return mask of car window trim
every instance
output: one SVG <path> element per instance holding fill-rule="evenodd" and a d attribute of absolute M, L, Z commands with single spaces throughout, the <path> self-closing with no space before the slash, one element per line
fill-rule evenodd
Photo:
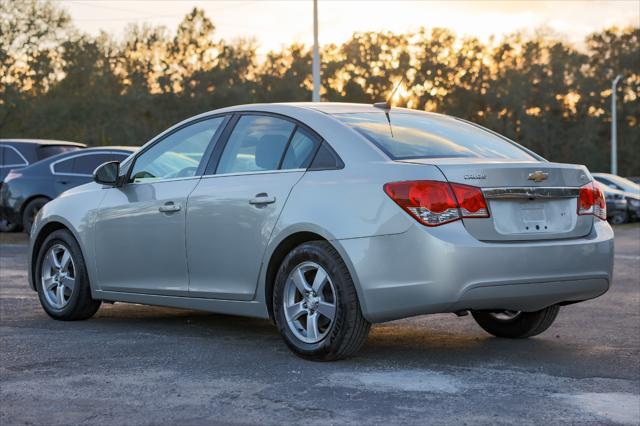
<path fill-rule="evenodd" d="M 307 131 L 314 138 L 319 142 L 312 158 L 312 162 L 322 143 L 326 142 L 317 132 L 307 125 L 292 117 L 283 114 L 265 111 L 249 110 L 240 111 L 234 112 L 232 117 L 224 133 L 218 141 L 209 161 L 202 177 L 225 175 L 230 175 L 229 173 L 221 174 L 216 174 L 222 154 L 228 142 L 230 136 L 241 117 L 247 115 L 269 116 L 291 122 L 295 125 L 290 135 L 288 143 L 282 155 L 278 166 L 279 168 L 275 170 L 271 170 L 252 172 L 233 173 L 233 175 L 242 174 L 263 174 L 284 171 L 280 169 L 290 142 L 297 129 L 301 128 Z M 300 170 L 307 170 L 308 167 Z M 297 169 L 287 169 L 290 170 L 299 170 Z"/>
<path fill-rule="evenodd" d="M 201 179 L 219 178 L 228 177 L 255 175 L 273 174 L 290 173 L 296 173 L 305 172 L 308 169 L 300 168 L 298 169 L 271 170 L 254 171 L 248 172 L 242 172 L 226 173 L 206 175 L 201 176 Z"/>
<path fill-rule="evenodd" d="M 90 174 L 79 173 L 65 172 L 55 172 L 54 168 L 56 164 L 66 161 L 79 157 L 92 155 L 115 154 L 124 155 L 126 158 L 132 154 L 125 151 L 113 151 L 109 150 L 101 151 L 96 150 L 96 151 L 78 153 L 65 158 L 59 159 L 49 164 L 49 168 L 53 176 L 67 176 L 90 177 L 94 175 Z"/>
<path fill-rule="evenodd" d="M 203 161 L 207 158 L 207 153 L 211 151 L 218 143 L 220 136 L 227 127 L 232 114 L 228 113 L 221 113 L 196 118 L 185 123 L 173 129 L 169 132 L 163 135 L 135 154 L 131 161 L 126 164 L 128 168 L 124 180 L 124 185 L 135 184 L 135 182 L 130 182 L 131 174 L 139 157 L 150 149 L 166 139 L 166 138 L 187 127 L 201 122 L 222 117 L 223 121 L 213 134 L 204 152 L 194 176 L 179 178 L 161 179 L 145 182 L 138 182 L 138 184 L 144 184 L 169 181 L 182 180 L 200 177 L 203 175 L 204 169 L 203 165 L 208 164 Z"/>
<path fill-rule="evenodd" d="M 27 166 L 30 164 L 26 158 L 22 154 L 18 149 L 11 145 L 5 144 L 0 144 L 0 148 L 8 148 L 16 152 L 20 158 L 25 162 L 21 164 L 10 164 L 6 165 L 0 164 L 0 168 L 15 167 L 20 167 Z"/>

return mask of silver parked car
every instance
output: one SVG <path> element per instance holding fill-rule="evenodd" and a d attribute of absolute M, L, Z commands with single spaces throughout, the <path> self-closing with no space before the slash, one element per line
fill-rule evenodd
<path fill-rule="evenodd" d="M 585 166 L 551 163 L 506 138 L 464 120 L 437 114 L 357 104 L 304 103 L 237 106 L 205 113 L 171 127 L 120 164 L 111 162 L 97 168 L 94 182 L 72 189 L 44 206 L 35 221 L 30 242 L 30 281 L 46 312 L 57 320 L 89 319 L 104 301 L 132 302 L 274 319 L 288 346 L 302 357 L 319 360 L 337 359 L 354 353 L 364 344 L 371 324 L 422 314 L 443 313 L 471 314 L 482 328 L 495 336 L 517 338 L 538 335 L 552 324 L 561 306 L 601 296 L 610 286 L 613 261 L 613 233 L 606 221 L 605 199 Z"/>

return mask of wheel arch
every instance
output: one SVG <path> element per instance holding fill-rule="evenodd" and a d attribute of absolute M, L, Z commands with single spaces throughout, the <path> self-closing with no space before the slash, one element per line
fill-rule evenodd
<path fill-rule="evenodd" d="M 279 241 L 269 256 L 264 277 L 264 293 L 265 302 L 270 319 L 274 321 L 273 304 L 273 293 L 277 272 L 284 259 L 290 251 L 301 244 L 312 241 L 326 241 L 334 247 L 345 263 L 354 283 L 360 304 L 364 311 L 366 312 L 363 298 L 361 297 L 360 284 L 352 263 L 344 249 L 339 243 L 339 241 L 319 230 L 299 230 L 290 233 Z"/>
<path fill-rule="evenodd" d="M 53 220 L 43 225 L 40 226 L 36 234 L 32 239 L 30 246 L 31 246 L 29 259 L 29 284 L 32 290 L 36 291 L 35 282 L 35 274 L 37 257 L 41 247 L 44 242 L 49 235 L 58 230 L 64 229 L 71 233 L 71 234 L 81 247 L 78 236 L 71 227 L 61 221 Z"/>

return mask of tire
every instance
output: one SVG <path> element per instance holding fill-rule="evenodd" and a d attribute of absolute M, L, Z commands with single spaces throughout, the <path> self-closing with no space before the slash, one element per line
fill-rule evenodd
<path fill-rule="evenodd" d="M 559 311 L 559 306 L 555 305 L 533 312 L 522 312 L 502 311 L 498 312 L 480 311 L 471 312 L 473 317 L 480 327 L 490 334 L 497 337 L 508 338 L 525 338 L 537 335 L 547 330 L 552 324 L 556 318 Z M 507 317 L 500 318 L 501 315 Z"/>
<path fill-rule="evenodd" d="M 610 216 L 610 221 L 612 225 L 618 225 L 626 223 L 629 221 L 629 216 L 627 212 L 625 211 L 620 211 L 613 213 L 611 217 Z"/>
<path fill-rule="evenodd" d="M 47 237 L 39 250 L 35 266 L 35 283 L 41 305 L 47 314 L 56 320 L 71 321 L 88 319 L 96 313 L 101 305 L 101 301 L 92 299 L 90 285 L 84 259 L 77 241 L 68 230 L 57 230 Z M 63 274 L 55 276 L 52 272 L 57 270 L 51 257 L 51 253 L 55 253 L 56 260 L 62 265 Z M 65 261 L 65 251 L 70 255 L 70 261 Z M 63 287 L 59 293 L 59 283 Z M 75 284 L 71 287 L 71 278 Z M 46 278 L 48 274 L 52 278 Z"/>
<path fill-rule="evenodd" d="M 348 357 L 356 353 L 366 341 L 371 324 L 363 317 L 353 281 L 343 260 L 333 246 L 327 242 L 316 241 L 304 243 L 294 249 L 286 256 L 277 273 L 273 297 L 274 313 L 276 324 L 287 345 L 294 353 L 303 358 L 315 361 L 330 361 Z M 311 290 L 304 299 L 299 287 L 293 277 L 300 272 L 306 283 L 306 289 Z M 317 324 L 316 333 L 310 332 L 310 318 L 316 318 L 311 324 Z M 318 275 L 322 272 L 326 273 L 327 280 L 319 280 Z M 298 307 L 302 315 L 291 314 Z M 333 306 L 333 319 L 330 319 L 331 313 L 331 306 Z M 290 308 L 285 313 L 285 305 Z M 318 286 L 314 285 L 314 281 L 318 281 Z M 296 299 L 300 301 L 293 306 Z"/>
<path fill-rule="evenodd" d="M 22 217 L 22 221 L 23 231 L 29 234 L 31 230 L 35 217 L 41 208 L 50 200 L 44 197 L 37 197 L 27 203 L 23 210 Z"/>
<path fill-rule="evenodd" d="M 0 232 L 15 232 L 19 230 L 19 226 L 4 219 L 3 219 L 1 220 L 0 221 Z"/>

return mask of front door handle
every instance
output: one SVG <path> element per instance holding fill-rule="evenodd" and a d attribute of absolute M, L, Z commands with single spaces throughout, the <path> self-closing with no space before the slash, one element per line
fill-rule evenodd
<path fill-rule="evenodd" d="M 165 213 L 176 212 L 181 210 L 181 206 L 179 203 L 177 204 L 173 202 L 168 202 L 158 208 L 159 211 Z"/>
<path fill-rule="evenodd" d="M 261 193 L 256 195 L 256 197 L 249 200 L 249 203 L 253 205 L 263 205 L 275 203 L 276 199 L 275 197 L 271 197 L 266 193 Z"/>

